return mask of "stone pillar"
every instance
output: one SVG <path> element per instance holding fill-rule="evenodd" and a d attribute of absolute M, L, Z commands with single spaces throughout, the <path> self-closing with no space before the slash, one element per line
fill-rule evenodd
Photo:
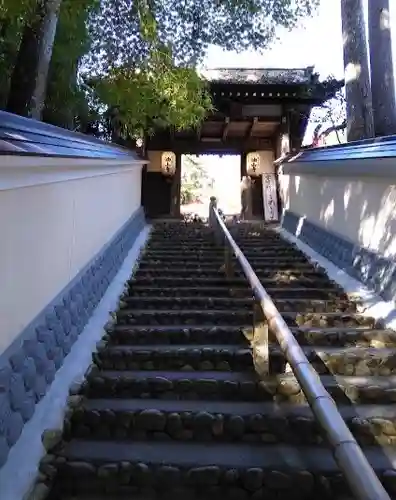
<path fill-rule="evenodd" d="M 347 107 L 347 141 L 354 141 L 369 138 L 374 136 L 374 129 L 371 92 L 369 74 L 367 48 L 364 17 L 362 0 L 341 0 L 341 5 L 344 61 L 345 81 Z M 375 1 L 377 0 L 370 0 L 369 3 Z"/>
<path fill-rule="evenodd" d="M 180 218 L 180 205 L 181 183 L 181 155 L 179 152 L 175 152 L 176 156 L 176 166 L 175 175 L 173 176 L 171 190 L 171 200 L 170 215 L 173 217 Z"/>
<path fill-rule="evenodd" d="M 389 6 L 389 0 L 369 0 L 368 7 L 369 44 L 370 58 L 371 84 L 375 136 L 382 136 L 396 134 L 396 116 L 395 87 L 393 71 L 392 49 Z"/>

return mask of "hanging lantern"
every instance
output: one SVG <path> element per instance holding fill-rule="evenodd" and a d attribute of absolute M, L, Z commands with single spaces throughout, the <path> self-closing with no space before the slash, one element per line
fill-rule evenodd
<path fill-rule="evenodd" d="M 252 152 L 247 154 L 246 161 L 246 165 L 247 175 L 252 177 L 259 176 L 260 174 L 260 156 L 258 152 Z"/>
<path fill-rule="evenodd" d="M 164 152 L 162 153 L 161 162 L 161 170 L 164 176 L 170 177 L 174 175 L 176 170 L 176 156 L 174 152 Z"/>

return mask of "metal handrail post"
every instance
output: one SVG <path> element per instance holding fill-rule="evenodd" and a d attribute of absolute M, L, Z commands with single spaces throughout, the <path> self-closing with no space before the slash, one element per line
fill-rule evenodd
<path fill-rule="evenodd" d="M 353 493 L 358 500 L 390 500 L 389 496 L 339 412 L 333 399 L 324 387 L 318 374 L 309 361 L 273 302 L 261 284 L 256 274 L 241 250 L 235 242 L 218 212 L 216 206 L 212 206 L 211 210 L 216 221 L 217 230 L 221 228 L 225 243 L 230 246 L 239 262 L 256 298 L 261 305 L 269 327 L 275 335 L 284 354 L 315 416 L 325 433 L 333 451 L 334 457 L 345 477 Z"/>

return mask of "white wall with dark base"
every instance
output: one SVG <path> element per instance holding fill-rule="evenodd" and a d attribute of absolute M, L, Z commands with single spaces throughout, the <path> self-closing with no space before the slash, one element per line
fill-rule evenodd
<path fill-rule="evenodd" d="M 105 332 L 104 327 L 109 319 L 109 313 L 116 310 L 119 298 L 124 288 L 125 283 L 131 276 L 150 233 L 150 227 L 146 225 L 138 235 L 132 248 L 123 262 L 119 271 L 109 286 L 105 294 L 61 367 L 57 373 L 53 382 L 47 393 L 39 403 L 31 420 L 26 424 L 18 441 L 9 453 L 7 461 L 0 470 L 0 500 L 22 500 L 30 490 L 37 478 L 38 466 L 41 459 L 45 454 L 45 450 L 41 440 L 41 436 L 45 430 L 62 429 L 69 390 L 73 384 L 82 382 L 86 371 L 92 361 L 92 354 L 96 349 L 96 343 L 101 339 Z"/>
<path fill-rule="evenodd" d="M 91 340 L 76 346 L 107 290 L 145 226 L 145 219 L 141 204 L 141 172 L 143 161 L 125 153 L 119 160 L 3 155 L 0 165 L 0 272 L 2 279 L 0 294 L 0 468 L 11 462 L 15 465 L 0 475 L 0 498 L 5 498 L 5 480 L 9 475 L 16 483 L 17 465 L 23 454 L 14 451 L 29 424 L 37 417 L 43 423 L 51 405 L 36 416 L 40 404 L 52 389 L 56 394 L 49 397 L 55 408 L 63 405 L 57 391 L 64 393 L 72 377 L 72 368 L 85 371 L 93 338 L 100 338 L 102 331 L 98 323 L 88 336 Z M 39 435 L 31 432 L 24 446 L 30 441 L 38 443 Z M 26 485 L 21 465 L 19 483 Z M 10 493 L 9 499 L 20 500 Z M 37 422 L 30 429 L 39 429 Z M 81 357 L 85 351 L 85 362 Z"/>
<path fill-rule="evenodd" d="M 282 225 L 286 230 L 354 278 L 360 281 L 387 300 L 396 299 L 396 172 L 394 168 L 396 153 L 393 139 L 379 140 L 353 143 L 337 148 L 319 148 L 300 153 L 293 159 L 286 161 L 281 165 L 279 178 L 280 192 L 284 209 Z"/>

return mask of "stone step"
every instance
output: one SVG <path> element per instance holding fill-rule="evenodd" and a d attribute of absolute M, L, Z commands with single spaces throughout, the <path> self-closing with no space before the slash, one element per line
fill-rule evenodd
<path fill-rule="evenodd" d="M 196 276 L 205 277 L 220 277 L 225 278 L 225 268 L 224 264 L 213 266 L 176 267 L 171 264 L 151 267 L 147 266 L 139 267 L 135 274 L 136 277 L 143 276 L 160 276 L 175 275 L 181 277 L 185 276 L 192 277 Z M 278 269 L 276 266 L 254 267 L 254 271 L 260 279 L 291 279 L 308 278 L 329 279 L 324 271 L 318 268 L 316 269 L 311 266 L 299 267 L 289 265 L 287 268 Z M 237 277 L 245 277 L 244 271 L 236 264 L 232 269 L 233 275 Z"/>
<path fill-rule="evenodd" d="M 159 296 L 168 298 L 188 296 L 195 297 L 207 296 L 223 298 L 231 297 L 248 298 L 252 297 L 252 291 L 248 288 L 240 288 L 236 290 L 232 290 L 228 285 L 218 286 L 204 286 L 200 287 L 196 286 L 186 287 L 182 288 L 178 287 L 162 287 L 161 289 L 157 287 L 141 286 L 134 283 L 129 289 L 127 296 L 134 297 L 157 297 Z M 266 288 L 267 293 L 274 299 L 278 300 L 281 299 L 287 300 L 292 299 L 333 300 L 348 301 L 353 302 L 343 291 L 333 291 L 330 289 L 316 288 L 286 287 L 284 288 Z"/>
<path fill-rule="evenodd" d="M 190 296 L 185 296 L 179 297 L 166 296 L 158 297 L 124 296 L 120 306 L 122 310 L 124 307 L 140 309 L 147 306 L 160 310 L 162 309 L 203 308 L 201 309 L 236 307 L 249 309 L 253 307 L 254 301 L 252 297 L 237 298 L 230 297 Z M 329 300 L 301 299 L 275 299 L 275 304 L 280 312 L 287 311 L 316 312 L 356 312 L 357 303 L 337 299 Z"/>
<path fill-rule="evenodd" d="M 197 246 L 208 247 L 218 245 L 213 234 L 208 235 L 204 238 L 199 238 L 189 235 L 185 237 L 171 234 L 168 237 L 152 234 L 148 242 L 150 244 L 154 244 L 158 246 L 165 246 L 178 244 L 179 246 L 190 245 L 196 242 Z M 263 236 L 258 238 L 243 238 L 234 235 L 233 237 L 236 242 L 247 246 L 265 246 L 270 248 L 280 246 L 291 246 L 290 243 L 279 237 L 272 238 Z"/>
<path fill-rule="evenodd" d="M 157 325 L 158 326 L 146 325 L 139 326 L 123 325 L 115 325 L 108 330 L 109 334 L 104 338 L 113 344 L 122 345 L 165 344 L 181 344 L 194 345 L 202 343 L 210 345 L 221 342 L 223 344 L 246 345 L 247 340 L 244 334 L 244 329 L 239 327 L 223 325 L 219 325 L 206 327 L 200 326 L 173 325 L 169 326 Z"/>
<path fill-rule="evenodd" d="M 170 284 L 181 288 L 195 286 L 223 286 L 227 283 L 229 287 L 249 287 L 246 278 L 240 277 L 234 277 L 228 280 L 224 277 L 218 276 L 205 277 L 199 276 L 194 277 L 185 272 L 186 276 L 149 276 L 138 271 L 128 282 L 131 285 L 137 284 L 141 286 L 151 286 L 155 285 L 161 288 L 169 286 Z M 330 281 L 324 277 L 320 279 L 313 277 L 309 277 L 283 276 L 285 277 L 263 278 L 259 280 L 265 288 L 271 288 L 285 286 L 293 286 L 294 289 L 297 285 L 302 288 L 309 288 L 316 287 L 324 289 L 337 290 L 342 290 L 337 284 Z"/>
<path fill-rule="evenodd" d="M 153 325 L 158 324 L 162 325 L 183 324 L 187 326 L 190 324 L 206 324 L 214 326 L 219 323 L 224 324 L 229 324 L 237 326 L 251 325 L 253 320 L 253 311 L 244 309 L 212 309 L 208 310 L 192 309 L 183 309 L 179 310 L 169 309 L 160 310 L 154 309 L 126 309 L 119 310 L 116 314 L 118 324 L 149 324 Z M 342 327 L 365 326 L 369 328 L 375 328 L 375 319 L 360 314 L 352 313 L 339 313 L 335 312 L 315 313 L 304 313 L 288 311 L 281 314 L 286 323 L 292 326 L 327 327 Z"/>
<path fill-rule="evenodd" d="M 182 249 L 196 249 L 205 251 L 206 250 L 222 250 L 222 246 L 218 244 L 213 240 L 208 239 L 204 241 L 198 241 L 194 238 L 190 238 L 185 241 L 181 241 L 174 238 L 170 238 L 168 239 L 150 239 L 147 244 L 147 249 L 155 248 L 159 248 L 165 250 L 176 249 L 174 250 Z"/>
<path fill-rule="evenodd" d="M 136 346 L 126 345 L 110 345 L 104 342 L 93 356 L 93 361 L 99 369 L 106 370 L 175 370 L 179 369 L 186 370 L 210 370 L 228 371 L 232 370 L 241 371 L 254 371 L 250 346 L 222 344 L 213 344 L 209 346 L 202 344 L 191 346 L 183 344 L 175 345 L 140 345 Z"/>
<path fill-rule="evenodd" d="M 169 252 L 180 254 L 187 252 L 202 253 L 215 253 L 220 254 L 224 251 L 224 247 L 214 243 L 203 245 L 199 244 L 195 244 L 194 240 L 189 241 L 191 242 L 181 245 L 176 242 L 170 241 L 164 244 L 162 242 L 157 244 L 150 241 L 147 245 L 146 250 L 148 252 L 154 251 Z M 264 251 L 273 253 L 285 251 L 296 251 L 293 247 L 289 247 L 286 243 L 275 243 L 268 245 L 263 244 L 261 245 L 245 245 L 242 249 L 244 253 L 253 254 L 262 254 Z"/>
<path fill-rule="evenodd" d="M 192 253 L 188 254 L 148 253 L 143 254 L 140 261 L 141 264 L 146 264 L 146 262 L 161 263 L 166 263 L 174 261 L 176 259 L 179 264 L 182 263 L 188 267 L 191 266 L 195 266 L 201 262 L 210 264 L 219 263 L 223 263 L 224 259 L 224 251 L 220 254 L 216 255 L 210 255 L 210 259 L 205 255 Z M 302 255 L 287 253 L 275 253 L 268 255 L 257 254 L 251 260 L 257 265 L 272 265 L 275 263 L 278 265 L 283 266 L 292 264 L 297 266 L 312 265 L 307 258 Z M 236 261 L 235 256 L 232 256 L 233 261 Z"/>
<path fill-rule="evenodd" d="M 117 371 L 105 370 L 101 371 L 93 368 L 82 390 L 85 395 L 92 398 L 149 398 L 191 400 L 265 401 L 273 401 L 277 403 L 287 402 L 297 404 L 307 403 L 298 383 L 291 373 L 268 376 L 260 380 L 249 371 L 204 371 L 153 371 Z M 343 375 L 321 375 L 322 382 L 328 391 L 338 404 L 392 404 L 396 402 L 396 376 L 365 376 Z"/>
<path fill-rule="evenodd" d="M 156 241 L 160 243 L 169 241 L 186 242 L 193 240 L 204 244 L 210 242 L 210 238 L 214 237 L 214 232 L 210 230 L 205 232 L 200 231 L 199 234 L 192 232 L 183 232 L 183 233 L 174 231 L 170 232 L 157 231 L 153 231 L 150 236 L 150 241 Z M 242 233 L 231 231 L 232 238 L 245 242 L 255 242 L 259 243 L 285 242 L 285 240 L 278 234 L 270 232 L 259 234 L 255 237 L 251 235 L 246 236 Z"/>
<path fill-rule="evenodd" d="M 303 327 L 291 327 L 291 330 L 298 341 L 300 345 L 327 346 L 349 347 L 353 346 L 360 347 L 366 347 L 383 348 L 396 346 L 396 333 L 394 330 L 374 329 L 363 327 L 342 328 L 338 327 L 328 328 L 315 328 L 301 326 Z"/>
<path fill-rule="evenodd" d="M 215 238 L 213 234 L 203 239 L 197 239 L 193 237 L 182 238 L 175 236 L 170 236 L 166 238 L 161 238 L 155 235 L 151 237 L 148 243 L 157 246 L 163 246 L 179 244 L 182 247 L 186 245 L 191 245 L 192 242 L 196 242 L 200 247 L 221 246 Z M 252 240 L 244 238 L 236 237 L 233 235 L 234 240 L 239 244 L 244 244 L 247 246 L 270 247 L 278 247 L 280 246 L 292 248 L 295 246 L 280 238 L 267 238 L 263 237 Z"/>
<path fill-rule="evenodd" d="M 152 269 L 137 269 L 134 274 L 132 280 L 137 281 L 140 279 L 153 278 L 157 279 L 168 278 L 182 279 L 187 278 L 192 280 L 197 279 L 216 279 L 225 281 L 242 279 L 249 286 L 243 270 L 238 268 L 233 268 L 231 277 L 227 280 L 224 267 L 222 266 L 216 270 L 209 271 L 198 269 L 172 269 L 172 267 Z M 287 270 L 255 269 L 255 273 L 261 282 L 289 283 L 299 287 L 300 283 L 308 282 L 316 285 L 322 287 L 324 283 L 332 283 L 323 271 L 307 270 L 302 271 L 298 270 Z M 335 282 L 333 286 L 337 286 Z"/>
<path fill-rule="evenodd" d="M 222 259 L 224 256 L 224 248 L 218 248 L 203 252 L 196 248 L 193 252 L 191 249 L 185 250 L 179 248 L 172 251 L 163 249 L 160 247 L 156 249 L 151 249 L 147 247 L 143 254 L 145 257 L 154 258 L 161 258 L 172 259 L 179 258 L 195 260 L 204 260 L 210 257 L 212 259 Z M 247 256 L 256 258 L 271 259 L 275 257 L 297 259 L 304 259 L 304 255 L 297 249 L 290 247 L 290 248 L 270 250 L 261 247 L 259 250 L 252 249 L 248 249 L 243 253 Z"/>
<path fill-rule="evenodd" d="M 54 493 L 58 490 L 59 494 L 71 493 L 75 491 L 102 494 L 104 490 L 114 496 L 120 493 L 140 494 L 163 495 L 163 490 L 167 490 L 165 498 L 178 500 L 204 498 L 208 499 L 225 498 L 230 500 L 267 499 L 287 500 L 320 498 L 325 500 L 346 498 L 350 493 L 329 448 L 310 446 L 298 447 L 280 444 L 270 445 L 243 443 L 212 443 L 209 449 L 207 443 L 159 442 L 154 445 L 150 442 L 135 442 L 132 447 L 129 442 L 74 439 L 65 445 L 55 466 L 58 473 Z M 390 447 L 382 448 L 374 446 L 364 448 L 367 458 L 391 492 L 395 491 L 395 477 L 391 464 L 396 462 L 395 448 Z"/>
<path fill-rule="evenodd" d="M 106 370 L 175 370 L 180 369 L 184 371 L 198 370 L 239 371 L 254 371 L 251 349 L 248 345 L 212 344 L 210 346 L 203 344 L 188 345 L 184 344 L 128 345 L 114 345 L 110 343 L 102 342 L 98 350 L 93 356 L 94 362 L 99 369 Z M 319 374 L 331 373 L 338 375 L 377 376 L 388 376 L 396 373 L 396 348 L 354 347 L 302 346 L 308 360 Z M 272 369 L 274 373 L 283 373 L 286 361 L 278 343 L 270 344 Z"/>
<path fill-rule="evenodd" d="M 296 445 L 326 445 L 323 435 L 309 405 L 277 404 L 270 402 L 204 401 L 192 401 L 145 399 L 85 399 L 67 426 L 65 439 L 75 438 L 105 440 L 120 439 L 142 441 L 193 441 L 222 442 L 233 441 L 270 444 L 285 443 Z M 340 405 L 339 411 L 353 434 L 361 445 L 392 445 L 396 443 L 396 404 L 388 405 Z"/>
<path fill-rule="evenodd" d="M 128 283 L 114 318 L 115 324 L 108 323 L 105 335 L 93 355 L 93 362 L 74 401 L 76 405 L 66 418 L 63 439 L 44 459 L 40 471 L 46 485 L 52 480 L 49 500 L 123 500 L 317 500 L 350 500 L 351 496 L 298 383 L 274 339 L 270 346 L 272 373 L 260 377 L 255 373 L 251 345 L 254 333 L 251 289 L 242 274 L 227 280 L 223 270 L 224 248 L 216 245 L 209 228 L 201 224 L 163 223 L 157 224 L 135 275 Z M 303 254 L 261 224 L 239 224 L 231 228 L 237 240 L 311 362 L 373 466 L 392 493 L 396 492 L 396 332 L 384 330 L 372 319 L 355 312 L 356 304 L 318 268 L 308 262 Z"/>
<path fill-rule="evenodd" d="M 216 271 L 224 265 L 225 260 L 223 255 L 216 258 L 192 259 L 183 256 L 166 258 L 162 257 L 158 259 L 150 257 L 144 257 L 140 260 L 139 267 L 144 269 L 148 268 L 154 269 L 163 267 L 168 268 L 175 267 L 188 270 L 201 269 L 209 271 Z M 274 257 L 270 258 L 249 258 L 249 262 L 254 269 L 285 271 L 314 271 L 321 270 L 321 268 L 301 259 L 291 259 L 286 256 Z M 232 256 L 231 263 L 237 269 L 240 263 Z"/>
<path fill-rule="evenodd" d="M 206 234 L 201 234 L 197 236 L 196 234 L 183 234 L 183 235 L 175 233 L 165 235 L 161 233 L 155 233 L 155 232 L 150 235 L 149 243 L 156 243 L 160 245 L 164 243 L 172 242 L 172 243 L 176 242 L 181 245 L 186 244 L 190 244 L 192 240 L 198 244 L 204 245 L 211 244 L 210 238 L 212 238 L 213 234 L 211 231 Z"/>
<path fill-rule="evenodd" d="M 151 267 L 147 266 L 139 267 L 135 274 L 137 276 L 153 275 L 154 276 L 170 275 L 185 276 L 211 276 L 215 277 L 219 276 L 224 278 L 224 264 L 213 266 L 195 266 L 191 268 L 177 267 L 171 264 Z M 296 279 L 298 277 L 316 277 L 319 279 L 329 279 L 323 270 L 316 269 L 312 266 L 302 267 L 290 266 L 288 268 L 280 269 L 268 266 L 264 267 L 255 267 L 254 271 L 259 278 L 277 277 L 281 278 L 288 277 Z M 237 276 L 245 276 L 244 271 L 237 266 L 233 266 L 233 273 Z"/>
<path fill-rule="evenodd" d="M 150 345 L 161 344 L 171 345 L 176 344 L 190 345 L 203 344 L 211 345 L 216 343 L 240 345 L 246 344 L 246 339 L 252 339 L 252 327 L 245 327 L 216 324 L 216 326 L 188 325 L 172 325 L 168 326 L 158 325 L 115 325 L 109 329 L 105 339 L 115 345 L 141 345 L 146 344 Z M 302 327 L 291 327 L 291 330 L 301 345 L 321 347 L 368 347 L 383 348 L 396 346 L 396 332 L 392 330 L 377 330 L 364 327 L 344 327 L 324 328 Z"/>

